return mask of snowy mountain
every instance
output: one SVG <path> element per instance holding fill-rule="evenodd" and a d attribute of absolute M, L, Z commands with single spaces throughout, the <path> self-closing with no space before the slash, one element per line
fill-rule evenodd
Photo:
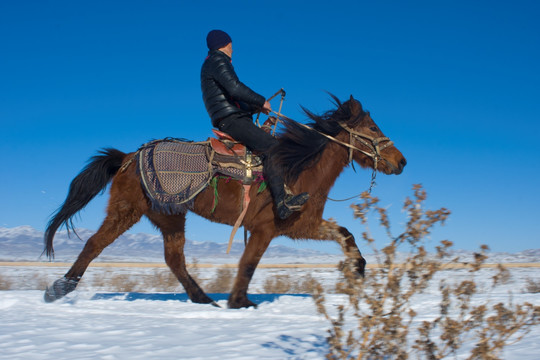
<path fill-rule="evenodd" d="M 106 248 L 96 261 L 107 262 L 164 262 L 163 251 L 163 241 L 161 235 L 139 234 L 125 234 L 119 237 L 113 244 Z M 29 226 L 20 226 L 13 228 L 0 228 L 0 261 L 47 261 L 45 256 L 40 256 L 43 251 L 43 233 Z M 188 260 L 196 259 L 201 263 L 236 263 L 244 249 L 243 241 L 235 241 L 229 255 L 226 254 L 227 243 L 202 242 L 186 240 L 185 253 Z M 342 260 L 344 256 L 327 254 L 319 251 L 306 249 L 297 249 L 281 245 L 271 245 L 264 256 L 262 262 L 271 263 L 337 263 Z M 68 236 L 67 231 L 59 231 L 54 238 L 55 262 L 73 262 L 82 249 L 85 242 L 94 232 L 86 229 L 78 229 L 77 233 L 82 240 L 72 233 Z M 540 262 L 540 249 L 532 249 L 515 253 L 495 252 L 489 253 L 488 263 L 515 263 Z M 451 256 L 459 256 L 462 261 L 470 261 L 473 257 L 473 252 L 464 250 L 454 250 Z M 364 255 L 369 263 L 378 263 L 377 259 L 372 255 Z M 404 260 L 408 254 L 399 253 L 396 261 Z"/>
<path fill-rule="evenodd" d="M 134 262 L 164 262 L 163 241 L 161 235 L 139 234 L 124 234 L 102 252 L 96 261 L 109 262 L 115 261 Z M 46 256 L 40 256 L 44 250 L 43 239 L 44 233 L 29 226 L 21 226 L 13 228 L 0 228 L 0 261 L 47 261 Z M 227 243 L 205 242 L 186 240 L 185 253 L 188 260 L 195 258 L 200 262 L 212 262 L 216 263 L 231 262 L 237 262 L 244 249 L 244 244 L 240 241 L 234 241 L 229 255 L 226 254 Z M 319 251 L 304 249 L 297 249 L 281 245 L 271 245 L 263 258 L 272 262 L 285 263 L 303 262 L 303 259 L 311 259 L 311 262 L 338 262 L 340 257 L 329 255 Z M 82 249 L 86 240 L 95 232 L 85 229 L 76 229 L 80 239 L 73 232 L 61 231 L 57 232 L 54 239 L 55 261 L 73 262 Z"/>

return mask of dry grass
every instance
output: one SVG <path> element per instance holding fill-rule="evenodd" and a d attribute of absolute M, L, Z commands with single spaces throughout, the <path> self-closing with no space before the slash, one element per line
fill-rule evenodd
<path fill-rule="evenodd" d="M 174 274 L 170 270 L 166 269 L 156 269 L 153 275 L 146 277 L 146 281 L 150 288 L 153 283 L 153 287 L 158 288 L 162 291 L 171 292 L 175 291 L 181 286 L 178 280 Z"/>
<path fill-rule="evenodd" d="M 283 294 L 286 293 L 312 294 L 315 290 L 321 284 L 309 274 L 306 275 L 300 278 L 294 278 L 289 275 L 284 275 L 276 275 L 267 277 L 263 285 L 263 289 L 265 293 Z"/>
<path fill-rule="evenodd" d="M 272 277 L 267 277 L 263 285 L 263 289 L 265 293 L 275 293 L 277 294 L 290 293 L 293 286 L 294 286 L 291 277 L 288 275 L 276 275 Z"/>
<path fill-rule="evenodd" d="M 175 276 L 168 268 L 157 266 L 150 272 L 142 274 L 136 272 L 122 273 L 118 270 L 119 266 L 107 267 L 100 272 L 87 274 L 81 281 L 78 288 L 96 291 L 125 292 L 148 292 L 155 291 L 172 292 L 183 291 L 183 288 Z M 217 267 L 214 275 L 207 279 L 200 277 L 201 270 L 195 258 L 189 268 L 190 276 L 209 293 L 225 293 L 229 292 L 236 274 L 236 267 L 230 266 L 223 266 Z M 288 275 L 278 275 L 276 280 L 276 275 L 269 275 L 265 282 L 264 288 L 266 292 L 275 293 L 311 293 L 318 282 L 309 274 L 302 276 L 295 277 Z M 29 272 L 25 276 L 24 285 L 0 273 L 0 290 L 44 290 L 53 281 L 40 271 Z M 25 266 L 28 264 L 10 265 L 13 266 Z"/>
<path fill-rule="evenodd" d="M 140 290 L 140 281 L 134 280 L 132 276 L 125 274 L 121 274 L 113 276 L 105 281 L 105 290 L 111 291 L 126 292 L 132 292 Z"/>
<path fill-rule="evenodd" d="M 203 286 L 203 287 L 207 293 L 227 293 L 231 290 L 233 282 L 235 276 L 234 272 L 232 268 L 219 268 L 216 270 L 216 274 L 212 280 Z"/>
<path fill-rule="evenodd" d="M 12 281 L 6 277 L 0 274 L 0 290 L 11 290 L 13 285 Z"/>
<path fill-rule="evenodd" d="M 174 292 L 181 286 L 172 272 L 167 269 L 161 268 L 156 268 L 153 273 L 147 274 L 116 274 L 111 271 L 104 272 L 108 275 L 94 277 L 87 286 L 101 291 L 122 292 L 140 292 L 155 291 Z M 86 283 L 83 277 L 83 279 L 80 286 Z"/>
<path fill-rule="evenodd" d="M 540 293 L 540 280 L 536 279 L 536 280 L 529 278 L 528 277 L 525 291 L 527 293 Z"/>
<path fill-rule="evenodd" d="M 24 277 L 24 279 L 18 277 L 10 278 L 5 275 L 0 274 L 0 290 L 45 290 L 48 284 L 48 278 L 40 272 L 35 272 L 28 275 Z"/>

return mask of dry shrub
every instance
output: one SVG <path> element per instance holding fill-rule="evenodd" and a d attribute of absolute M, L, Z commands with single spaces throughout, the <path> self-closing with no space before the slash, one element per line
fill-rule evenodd
<path fill-rule="evenodd" d="M 173 273 L 168 269 L 156 269 L 152 275 L 144 277 L 144 281 L 143 285 L 145 289 L 155 288 L 161 291 L 175 291 L 180 285 L 179 281 Z"/>
<path fill-rule="evenodd" d="M 424 210 L 425 192 L 420 185 L 414 185 L 414 199 L 405 199 L 404 210 L 408 216 L 404 231 L 398 236 L 393 236 L 386 210 L 378 205 L 379 200 L 366 192 L 362 195 L 363 203 L 353 206 L 355 218 L 359 218 L 367 230 L 361 236 L 372 247 L 381 268 L 368 271 L 364 280 L 358 277 L 351 258 L 341 264 L 342 280 L 337 286 L 339 292 L 347 295 L 347 302 L 336 306 L 327 304 L 322 287 L 318 286 L 314 296 L 318 311 L 330 321 L 328 359 L 408 359 L 410 355 L 416 358 L 439 359 L 455 355 L 465 341 L 474 343 L 469 358 L 476 359 L 498 359 L 502 350 L 510 341 L 519 341 L 532 327 L 540 323 L 540 307 L 529 303 L 519 304 L 508 304 L 471 301 L 479 291 L 473 277 L 486 259 L 487 246 L 482 246 L 472 262 L 465 264 L 471 276 L 467 279 L 453 283 L 444 281 L 439 284 L 441 299 L 435 319 L 422 321 L 419 325 L 412 325 L 417 315 L 412 297 L 425 290 L 445 264 L 459 262 L 458 258 L 448 258 L 452 242 L 444 240 L 440 242 L 434 255 L 430 255 L 425 248 L 425 240 L 435 225 L 443 225 L 450 213 L 447 209 L 442 208 L 436 211 Z M 368 215 L 373 212 L 378 215 L 379 222 L 390 239 L 390 244 L 378 251 L 369 232 Z M 492 287 L 508 280 L 508 271 L 500 265 L 496 274 L 492 279 Z M 397 251 L 406 245 L 409 255 L 402 265 L 396 263 Z M 330 223 L 328 230 L 338 234 L 337 225 Z M 328 312 L 337 308 L 337 315 L 332 315 Z"/>
<path fill-rule="evenodd" d="M 119 274 L 105 281 L 105 286 L 108 291 L 128 292 L 132 292 L 137 291 L 140 287 L 140 282 L 133 279 L 130 275 L 124 274 Z"/>
<path fill-rule="evenodd" d="M 294 288 L 294 292 L 296 293 L 309 294 L 313 294 L 321 285 L 318 280 L 314 278 L 311 274 L 307 274 L 300 280 L 296 282 L 296 287 Z"/>
<path fill-rule="evenodd" d="M 109 272 L 106 272 L 109 276 L 98 276 L 94 277 L 90 285 L 93 288 L 104 291 L 119 292 L 128 292 L 165 291 L 174 291 L 181 285 L 173 273 L 167 269 L 156 268 L 153 273 L 142 275 L 116 274 L 112 273 L 113 269 Z"/>
<path fill-rule="evenodd" d="M 200 276 L 200 270 L 199 263 L 197 258 L 193 257 L 190 265 L 188 265 L 188 271 L 191 277 L 197 284 L 201 284 L 202 280 Z"/>
<path fill-rule="evenodd" d="M 263 289 L 265 293 L 270 293 L 281 294 L 288 293 L 292 290 L 293 284 L 290 275 L 275 275 L 265 279 L 265 281 L 263 285 Z"/>
<path fill-rule="evenodd" d="M 49 280 L 46 276 L 42 275 L 38 275 L 34 277 L 35 285 L 37 290 L 42 290 L 44 291 L 49 285 Z"/>
<path fill-rule="evenodd" d="M 91 278 L 91 280 L 87 278 L 83 278 L 80 283 L 78 288 L 83 284 L 89 283 L 89 286 L 95 289 L 103 290 L 116 291 L 114 290 L 109 290 L 108 287 L 108 280 L 109 279 L 104 276 L 96 276 Z M 110 273 L 108 270 L 106 273 Z"/>
<path fill-rule="evenodd" d="M 13 285 L 13 282 L 6 277 L 0 274 L 0 290 L 11 290 Z"/>
<path fill-rule="evenodd" d="M 234 276 L 233 269 L 225 267 L 217 268 L 215 277 L 208 283 L 204 287 L 207 293 L 225 293 L 229 292 L 232 287 Z"/>
<path fill-rule="evenodd" d="M 529 278 L 528 277 L 525 291 L 527 293 L 540 293 L 540 280 L 536 280 Z"/>
<path fill-rule="evenodd" d="M 310 274 L 306 274 L 303 278 L 299 279 L 298 278 L 294 279 L 287 275 L 273 275 L 267 278 L 266 279 L 263 285 L 263 289 L 265 293 L 283 294 L 288 293 L 295 293 L 312 294 L 320 283 L 314 278 Z"/>
<path fill-rule="evenodd" d="M 48 280 L 46 276 L 39 272 L 32 272 L 28 275 L 23 277 L 15 275 L 11 279 L 4 275 L 0 275 L 0 290 L 45 290 L 48 284 Z"/>

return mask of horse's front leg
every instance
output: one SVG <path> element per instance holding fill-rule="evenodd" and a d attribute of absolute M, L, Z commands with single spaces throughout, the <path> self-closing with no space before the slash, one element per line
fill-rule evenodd
<path fill-rule="evenodd" d="M 238 272 L 228 300 L 228 307 L 231 308 L 256 307 L 257 305 L 249 300 L 247 296 L 247 291 L 251 280 L 258 264 L 272 239 L 272 235 L 262 229 L 261 231 L 255 230 L 251 234 L 248 243 L 240 260 L 238 268 Z"/>
<path fill-rule="evenodd" d="M 353 262 L 357 272 L 360 276 L 364 277 L 365 271 L 366 261 L 363 257 L 356 243 L 353 235 L 349 232 L 347 228 L 340 226 L 334 223 L 323 219 L 318 229 L 318 233 L 315 238 L 319 240 L 332 240 L 338 242 L 341 246 L 343 251 L 347 258 Z"/>

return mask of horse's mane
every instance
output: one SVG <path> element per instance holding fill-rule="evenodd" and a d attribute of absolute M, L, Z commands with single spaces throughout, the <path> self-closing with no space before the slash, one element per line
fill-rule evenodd
<path fill-rule="evenodd" d="M 271 150 L 270 158 L 273 163 L 281 168 L 286 182 L 294 182 L 303 171 L 315 162 L 316 162 L 330 140 L 317 132 L 320 132 L 331 136 L 335 136 L 344 129 L 339 124 L 344 123 L 351 127 L 356 126 L 364 117 L 365 113 L 362 109 L 359 115 L 353 118 L 349 104 L 351 100 L 341 103 L 337 97 L 330 94 L 337 109 L 328 111 L 321 115 L 317 115 L 303 107 L 302 108 L 305 114 L 312 120 L 306 125 L 318 131 L 311 130 L 304 127 L 293 120 L 285 118 L 283 120 L 285 128 L 278 136 L 279 143 Z M 358 103 L 360 110 L 362 106 Z"/>

